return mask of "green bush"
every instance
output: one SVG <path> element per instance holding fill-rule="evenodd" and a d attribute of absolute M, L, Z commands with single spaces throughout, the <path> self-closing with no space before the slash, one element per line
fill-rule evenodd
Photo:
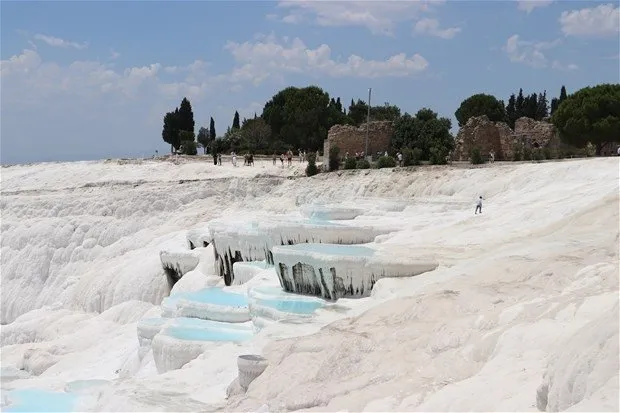
<path fill-rule="evenodd" d="M 553 155 L 551 150 L 549 147 L 545 147 L 543 150 L 543 153 L 544 159 L 551 160 L 549 159 L 553 159 Z"/>
<path fill-rule="evenodd" d="M 539 148 L 535 148 L 532 152 L 532 160 L 539 162 L 541 162 L 543 159 L 544 161 L 544 155 L 543 150 Z"/>
<path fill-rule="evenodd" d="M 402 148 L 401 152 L 403 156 L 403 166 L 420 165 L 422 156 L 422 150 L 418 148 L 411 149 L 409 148 Z"/>
<path fill-rule="evenodd" d="M 389 156 L 382 156 L 378 159 L 377 163 L 377 167 L 378 169 L 387 168 L 391 168 L 396 166 L 396 161 L 393 157 Z"/>
<path fill-rule="evenodd" d="M 357 162 L 355 158 L 351 157 L 350 157 L 346 159 L 344 165 L 344 169 L 350 170 L 352 169 L 356 169 Z"/>
<path fill-rule="evenodd" d="M 359 159 L 361 160 L 357 161 L 356 168 L 359 169 L 370 169 L 371 167 L 371 166 L 368 160 L 364 159 Z"/>
<path fill-rule="evenodd" d="M 523 149 L 523 160 L 526 161 L 531 161 L 532 159 L 532 150 L 530 149 L 531 148 L 525 147 Z"/>
<path fill-rule="evenodd" d="M 437 147 L 434 146 L 430 148 L 430 154 L 429 159 L 431 163 L 431 164 L 438 165 L 443 165 L 447 164 L 447 158 L 448 154 L 445 148 Z"/>
<path fill-rule="evenodd" d="M 485 163 L 485 161 L 482 156 L 481 153 L 480 148 L 477 147 L 473 147 L 470 153 L 470 162 L 475 165 Z"/>
<path fill-rule="evenodd" d="M 189 141 L 182 141 L 181 146 L 182 144 L 182 153 L 186 155 L 197 155 L 197 148 L 196 143 L 197 142 L 188 140 Z"/>
<path fill-rule="evenodd" d="M 515 161 L 521 161 L 523 157 L 523 148 L 521 145 L 515 144 L 512 148 L 513 153 L 512 160 Z"/>
<path fill-rule="evenodd" d="M 317 166 L 316 165 L 316 155 L 313 153 L 309 153 L 307 156 L 308 163 L 305 170 L 306 174 L 308 177 L 316 175 L 319 171 Z"/>
<path fill-rule="evenodd" d="M 331 171 L 338 170 L 340 165 L 339 152 L 340 154 L 340 148 L 336 146 L 335 146 L 331 148 L 330 147 L 328 163 L 330 172 Z"/>

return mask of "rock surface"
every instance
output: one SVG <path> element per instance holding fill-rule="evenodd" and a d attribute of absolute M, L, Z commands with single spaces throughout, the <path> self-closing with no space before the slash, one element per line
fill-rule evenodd
<path fill-rule="evenodd" d="M 324 142 L 324 156 L 328 156 L 330 149 L 336 145 L 340 150 L 340 157 L 344 157 L 347 152 L 352 156 L 357 152 L 365 152 L 366 148 L 366 138 L 368 132 L 368 149 L 369 154 L 386 151 L 390 149 L 392 139 L 394 132 L 393 122 L 389 121 L 373 121 L 369 123 L 368 131 L 366 122 L 358 127 L 347 125 L 335 125 L 329 130 L 327 139 Z"/>
<path fill-rule="evenodd" d="M 456 147 L 454 155 L 455 160 L 465 161 L 469 160 L 471 151 L 475 146 L 479 148 L 483 157 L 487 157 L 492 149 L 495 154 L 495 160 L 513 160 L 514 147 L 523 147 L 532 149 L 539 148 L 549 148 L 553 150 L 557 149 L 560 144 L 559 134 L 554 125 L 546 121 L 538 121 L 526 117 L 522 117 L 516 120 L 514 132 L 505 122 L 492 122 L 486 115 L 473 117 L 468 120 L 467 124 L 460 129 L 456 138 Z"/>

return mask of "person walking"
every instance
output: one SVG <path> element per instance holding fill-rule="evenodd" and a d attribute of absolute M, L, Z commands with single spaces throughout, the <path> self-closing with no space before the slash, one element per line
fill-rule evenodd
<path fill-rule="evenodd" d="M 476 208 L 475 210 L 475 214 L 479 213 L 477 212 L 479 211 L 481 215 L 482 213 L 482 200 L 483 200 L 482 196 L 480 196 L 477 202 Z"/>

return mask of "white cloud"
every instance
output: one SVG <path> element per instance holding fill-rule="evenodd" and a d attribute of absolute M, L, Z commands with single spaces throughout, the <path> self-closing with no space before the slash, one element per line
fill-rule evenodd
<path fill-rule="evenodd" d="M 552 68 L 555 69 L 565 71 L 572 71 L 577 70 L 580 68 L 575 64 L 563 64 L 559 61 L 555 60 L 552 65 Z"/>
<path fill-rule="evenodd" d="M 612 4 L 604 4 L 591 8 L 585 8 L 580 10 L 564 11 L 559 18 L 563 33 L 568 36 L 593 37 L 617 36 L 620 32 L 620 7 L 616 7 Z"/>
<path fill-rule="evenodd" d="M 113 49 L 110 49 L 110 58 L 111 60 L 115 60 L 119 58 L 121 55 L 121 54 L 117 52 Z"/>
<path fill-rule="evenodd" d="M 515 34 L 509 38 L 503 48 L 509 58 L 512 62 L 521 63 L 537 68 L 543 68 L 548 66 L 548 60 L 543 51 L 554 48 L 560 43 L 560 39 L 550 42 L 536 42 L 520 40 L 519 35 Z"/>
<path fill-rule="evenodd" d="M 392 34 L 396 23 L 406 21 L 411 21 L 420 17 L 421 13 L 433 10 L 434 6 L 442 4 L 444 0 L 394 1 L 312 1 L 299 1 L 288 0 L 279 2 L 278 7 L 287 10 L 287 14 L 281 19 L 288 23 L 299 23 L 305 21 L 313 21 L 320 26 L 359 26 L 368 28 L 373 34 Z"/>
<path fill-rule="evenodd" d="M 67 48 L 84 49 L 88 47 L 88 43 L 81 43 L 70 41 L 64 40 L 60 38 L 55 37 L 41 34 L 35 34 L 34 39 L 45 43 L 50 46 L 55 47 Z"/>
<path fill-rule="evenodd" d="M 528 14 L 532 12 L 534 9 L 539 8 L 545 7 L 551 4 L 555 0 L 518 0 L 517 3 L 518 10 L 524 11 Z"/>
<path fill-rule="evenodd" d="M 324 44 L 313 49 L 306 46 L 299 38 L 278 40 L 273 36 L 257 36 L 258 40 L 242 43 L 229 42 L 226 47 L 238 63 L 225 73 L 217 74 L 209 72 L 209 63 L 200 60 L 184 65 L 167 66 L 157 63 L 134 67 L 118 68 L 114 62 L 77 61 L 69 65 L 61 65 L 48 61 L 43 61 L 37 51 L 29 49 L 0 63 L 3 86 L 3 102 L 46 104 L 60 97 L 81 97 L 92 100 L 102 96 L 114 97 L 120 101 L 138 99 L 146 96 L 150 99 L 176 99 L 180 96 L 187 96 L 200 102 L 207 94 L 229 92 L 239 93 L 245 85 L 257 85 L 268 79 L 281 79 L 288 74 L 322 75 L 336 77 L 354 77 L 369 78 L 412 75 L 424 71 L 429 64 L 421 55 L 406 56 L 403 52 L 383 60 L 368 60 L 354 54 L 342 61 L 334 59 L 330 47 Z"/>
<path fill-rule="evenodd" d="M 414 27 L 414 32 L 420 34 L 427 34 L 432 36 L 439 37 L 445 39 L 450 39 L 454 38 L 457 34 L 461 32 L 461 28 L 455 27 L 450 28 L 440 29 L 438 20 L 434 19 L 427 18 L 423 18 L 416 23 Z"/>
<path fill-rule="evenodd" d="M 280 42 L 273 36 L 268 36 L 262 41 L 240 43 L 230 42 L 225 46 L 242 66 L 234 70 L 230 77 L 231 82 L 252 81 L 257 84 L 270 76 L 288 73 L 299 74 L 303 73 L 336 77 L 357 77 L 366 78 L 407 76 L 422 72 L 428 67 L 428 62 L 420 54 L 415 54 L 409 57 L 402 53 L 392 56 L 385 60 L 368 60 L 356 55 L 350 55 L 346 61 L 337 61 L 332 58 L 332 51 L 328 45 L 322 44 L 313 49 L 308 47 L 299 37 L 289 41 Z"/>

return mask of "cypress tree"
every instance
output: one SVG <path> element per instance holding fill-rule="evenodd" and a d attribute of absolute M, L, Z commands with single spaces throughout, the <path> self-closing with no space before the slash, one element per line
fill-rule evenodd
<path fill-rule="evenodd" d="M 181 130 L 188 131 L 194 133 L 195 124 L 194 117 L 190 101 L 184 97 L 178 110 L 179 118 L 179 129 Z"/>
<path fill-rule="evenodd" d="M 240 120 L 238 111 L 235 111 L 235 112 L 232 125 L 232 129 L 240 129 Z"/>

